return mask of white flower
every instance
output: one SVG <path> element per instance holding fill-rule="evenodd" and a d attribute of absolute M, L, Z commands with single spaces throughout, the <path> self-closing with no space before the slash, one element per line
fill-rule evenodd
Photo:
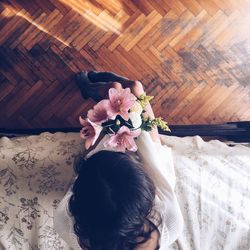
<path fill-rule="evenodd" d="M 129 114 L 129 118 L 131 121 L 134 128 L 139 128 L 141 126 L 142 122 L 142 120 L 140 114 L 136 112 L 130 112 Z"/>
<path fill-rule="evenodd" d="M 132 112 L 136 112 L 140 114 L 142 113 L 143 109 L 141 105 L 137 100 L 130 110 Z"/>

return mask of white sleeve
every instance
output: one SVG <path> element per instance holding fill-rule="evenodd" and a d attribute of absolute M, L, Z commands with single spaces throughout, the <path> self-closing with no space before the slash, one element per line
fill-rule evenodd
<path fill-rule="evenodd" d="M 68 245 L 71 249 L 76 250 L 82 250 L 78 243 L 77 237 L 74 232 L 73 225 L 74 224 L 73 219 L 69 214 L 68 208 L 69 200 L 72 194 L 71 190 L 69 189 L 65 196 L 63 198 L 58 205 L 58 206 L 54 212 L 54 227 L 56 231 L 59 235 Z"/>
<path fill-rule="evenodd" d="M 137 140 L 138 151 L 137 152 L 143 163 L 145 170 L 150 177 L 153 181 L 156 187 L 156 194 L 159 199 L 161 209 L 160 213 L 162 217 L 162 229 L 165 236 L 167 235 L 167 239 L 164 240 L 169 245 L 175 241 L 182 231 L 183 227 L 183 218 L 174 190 L 176 181 L 172 156 L 171 149 L 158 143 L 153 142 L 151 138 L 149 133 L 143 131 Z"/>

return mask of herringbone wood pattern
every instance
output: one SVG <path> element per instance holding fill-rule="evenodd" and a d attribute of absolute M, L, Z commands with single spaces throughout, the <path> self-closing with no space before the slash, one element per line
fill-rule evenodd
<path fill-rule="evenodd" d="M 81 70 L 113 71 L 133 79 L 139 79 L 144 83 L 148 94 L 156 96 L 152 102 L 156 115 L 164 117 L 170 124 L 221 123 L 229 121 L 250 120 L 250 0 L 133 0 L 97 0 L 93 1 L 75 0 L 41 0 L 27 1 L 10 0 L 0 2 L 0 127 L 13 128 L 65 127 L 78 126 L 78 116 L 85 113 L 95 103 L 90 100 L 86 101 L 82 99 L 73 79 L 75 73 Z"/>

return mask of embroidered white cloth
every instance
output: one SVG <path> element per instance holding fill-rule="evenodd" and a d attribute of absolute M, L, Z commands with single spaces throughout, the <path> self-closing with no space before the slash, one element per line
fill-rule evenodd
<path fill-rule="evenodd" d="M 176 177 L 176 184 L 175 191 L 184 219 L 184 230 L 178 238 L 168 249 L 173 250 L 243 250 L 250 249 L 250 162 L 250 148 L 242 145 L 231 147 L 222 142 L 216 140 L 205 142 L 198 136 L 181 138 L 169 136 L 161 136 L 162 143 L 171 148 L 172 152 Z M 65 195 L 75 177 L 72 166 L 74 157 L 83 151 L 83 143 L 78 133 L 42 133 L 41 135 L 16 138 L 0 138 L 0 249 L 9 250 L 17 249 L 24 250 L 28 249 L 37 250 L 68 250 L 72 249 L 59 237 L 54 228 L 53 217 L 54 210 Z"/>
<path fill-rule="evenodd" d="M 174 190 L 176 177 L 175 178 L 174 167 L 172 157 L 171 149 L 166 146 L 163 146 L 159 143 L 154 143 L 151 138 L 148 132 L 143 131 L 136 141 L 138 148 L 137 154 L 142 162 L 145 170 L 156 185 L 156 196 L 153 209 L 155 211 L 161 216 L 162 222 L 158 229 L 161 235 L 160 242 L 160 250 L 166 250 L 170 244 L 174 242 L 181 233 L 183 228 L 183 219 Z M 59 235 L 74 249 L 81 249 L 78 244 L 76 236 L 73 231 L 73 220 L 68 209 L 68 201 L 71 195 L 71 190 L 69 190 L 59 205 L 54 215 L 54 221 L 55 227 Z M 103 142 L 107 139 L 106 135 L 96 148 L 86 157 L 88 157 L 101 150 L 107 149 L 103 147 Z M 153 223 L 157 224 L 157 221 L 152 218 Z"/>

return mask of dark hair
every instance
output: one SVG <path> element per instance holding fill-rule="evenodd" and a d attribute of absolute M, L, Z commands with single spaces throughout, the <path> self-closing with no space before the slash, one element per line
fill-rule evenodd
<path fill-rule="evenodd" d="M 78 175 L 73 185 L 72 192 L 69 202 L 69 210 L 75 221 L 74 226 L 74 231 L 78 238 L 79 245 L 84 249 L 99 250 L 127 250 L 134 249 L 137 245 L 145 242 L 149 239 L 151 234 L 157 227 L 147 219 L 152 209 L 155 196 L 155 187 L 152 181 L 144 171 L 140 163 L 130 156 L 124 153 L 107 151 L 100 151 L 86 160 L 82 158 L 75 163 L 75 170 Z M 148 226 L 145 228 L 146 222 Z"/>

